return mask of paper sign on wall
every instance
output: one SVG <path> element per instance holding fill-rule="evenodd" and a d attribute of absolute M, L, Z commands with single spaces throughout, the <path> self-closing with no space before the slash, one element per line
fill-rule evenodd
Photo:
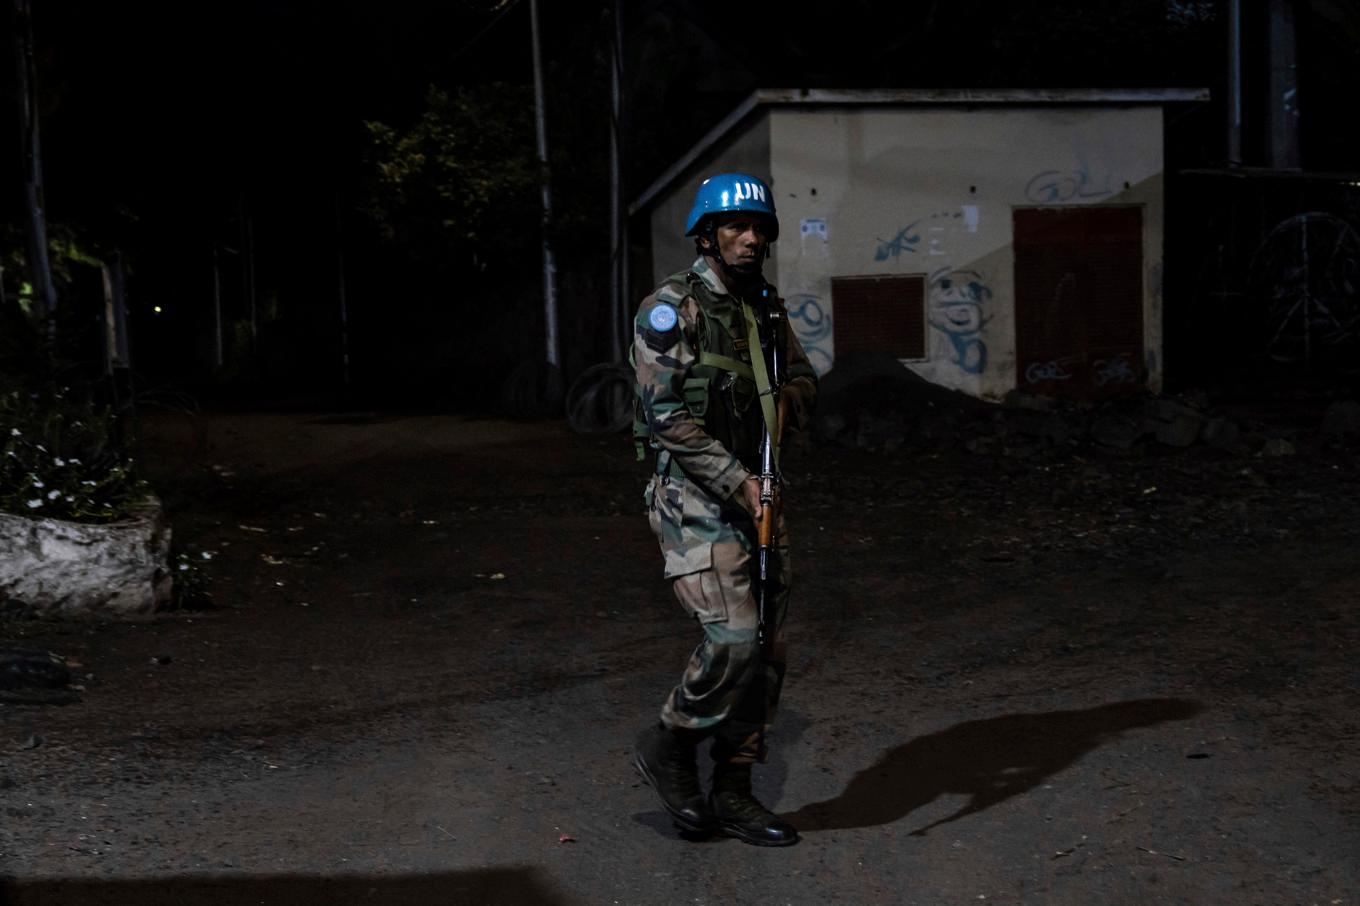
<path fill-rule="evenodd" d="M 811 236 L 818 236 L 825 242 L 828 238 L 828 228 L 826 218 L 805 218 L 801 220 L 800 229 L 801 236 L 805 239 Z"/>
<path fill-rule="evenodd" d="M 979 216 L 979 210 L 977 205 L 962 205 L 962 211 L 965 228 L 967 232 L 974 233 L 978 232 Z"/>

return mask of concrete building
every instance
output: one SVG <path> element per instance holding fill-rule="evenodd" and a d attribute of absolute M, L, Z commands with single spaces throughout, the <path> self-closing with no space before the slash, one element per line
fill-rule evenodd
<path fill-rule="evenodd" d="M 787 301 L 791 322 L 820 373 L 831 370 L 838 355 L 864 351 L 888 352 L 928 380 L 986 399 L 998 399 L 1015 387 L 1081 399 L 1162 386 L 1163 105 L 1208 100 L 1207 90 L 830 91 L 764 90 L 755 92 L 639 197 L 630 211 L 650 215 L 654 283 L 693 260 L 693 241 L 681 235 L 689 208 L 700 181 L 717 170 L 745 170 L 770 181 L 782 230 L 766 274 Z"/>

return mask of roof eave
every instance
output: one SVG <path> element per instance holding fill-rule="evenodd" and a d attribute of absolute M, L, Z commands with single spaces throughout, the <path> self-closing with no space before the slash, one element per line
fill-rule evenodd
<path fill-rule="evenodd" d="M 758 89 L 741 102 L 737 107 L 703 136 L 687 153 L 668 168 L 628 207 L 630 217 L 644 209 L 699 159 L 761 106 L 807 106 L 928 105 L 932 104 L 1040 106 L 1062 104 L 1157 104 L 1205 102 L 1211 98 L 1208 89 L 1164 88 L 1160 89 L 888 89 L 866 90 L 810 89 Z"/>

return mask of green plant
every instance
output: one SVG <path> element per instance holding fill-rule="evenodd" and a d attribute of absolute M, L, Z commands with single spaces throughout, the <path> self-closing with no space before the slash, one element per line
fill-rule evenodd
<path fill-rule="evenodd" d="M 173 580 L 173 603 L 176 608 L 187 610 L 200 610 L 209 609 L 215 605 L 210 590 L 211 578 L 203 564 L 212 559 L 212 553 L 204 551 L 197 554 L 183 549 L 173 557 L 171 564 Z"/>
<path fill-rule="evenodd" d="M 0 511 L 26 516 L 101 523 L 124 519 L 150 494 L 147 484 L 135 474 L 134 462 L 117 444 L 116 419 L 111 413 L 65 391 L 31 392 L 15 389 L 0 394 Z"/>

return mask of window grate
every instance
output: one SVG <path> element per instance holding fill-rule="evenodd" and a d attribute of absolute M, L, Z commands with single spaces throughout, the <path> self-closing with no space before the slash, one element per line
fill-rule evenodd
<path fill-rule="evenodd" d="M 837 357 L 856 352 L 886 352 L 896 358 L 920 360 L 926 358 L 925 335 L 925 277 L 920 275 L 832 277 L 832 289 L 834 350 Z"/>

